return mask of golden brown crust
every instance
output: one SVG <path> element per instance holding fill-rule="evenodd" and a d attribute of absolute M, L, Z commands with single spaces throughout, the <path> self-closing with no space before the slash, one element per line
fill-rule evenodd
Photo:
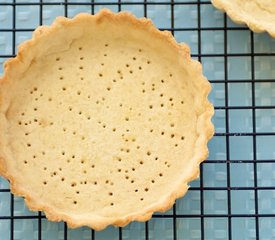
<path fill-rule="evenodd" d="M 239 24 L 245 24 L 253 31 L 258 33 L 261 32 L 265 32 L 269 33 L 273 37 L 275 37 L 275 20 L 274 16 L 275 12 L 271 8 L 272 4 L 275 5 L 275 1 L 271 0 L 268 2 L 265 0 L 265 4 L 271 4 L 264 9 L 261 2 L 257 0 L 251 1 L 246 1 L 246 2 L 238 0 L 211 0 L 212 4 L 217 8 L 221 10 L 226 12 L 231 19 L 235 22 Z M 274 19 L 266 18 L 267 15 L 273 16 Z"/>
<path fill-rule="evenodd" d="M 31 63 L 33 55 L 29 50 L 34 46 L 38 45 L 40 40 L 48 37 L 52 34 L 61 26 L 65 26 L 84 21 L 92 18 L 99 23 L 102 19 L 107 18 L 111 21 L 117 21 L 117 19 L 124 19 L 131 22 L 132 24 L 140 27 L 152 32 L 156 38 L 162 39 L 174 48 L 182 58 L 185 58 L 190 63 L 189 67 L 194 69 L 200 76 L 198 84 L 204 98 L 205 106 L 205 110 L 199 117 L 197 123 L 197 131 L 198 137 L 196 142 L 192 160 L 193 166 L 190 166 L 190 174 L 188 177 L 188 181 L 184 180 L 187 176 L 182 176 L 182 179 L 175 183 L 174 190 L 163 197 L 157 203 L 150 206 L 144 211 L 135 212 L 120 218 L 114 218 L 95 216 L 90 219 L 77 219 L 70 216 L 69 214 L 63 213 L 56 209 L 46 206 L 33 196 L 32 192 L 25 189 L 21 188 L 20 183 L 15 177 L 10 175 L 7 170 L 5 158 L 6 154 L 3 150 L 5 141 L 3 141 L 5 128 L 4 123 L 1 127 L 0 144 L 0 174 L 9 180 L 12 193 L 24 197 L 27 205 L 31 210 L 44 211 L 48 219 L 52 221 L 66 221 L 69 227 L 73 228 L 86 225 L 96 230 L 101 230 L 109 225 L 124 226 L 130 222 L 135 220 L 140 221 L 145 221 L 151 218 L 152 214 L 157 211 L 165 211 L 173 205 L 176 199 L 184 195 L 188 189 L 188 182 L 199 176 L 199 164 L 206 159 L 208 154 L 207 143 L 214 133 L 214 129 L 210 119 L 214 113 L 213 106 L 209 103 L 207 98 L 211 88 L 210 84 L 202 74 L 202 68 L 200 63 L 191 59 L 189 48 L 184 44 L 178 44 L 173 37 L 171 33 L 166 31 L 162 32 L 156 29 L 150 20 L 144 18 L 138 19 L 126 12 L 115 14 L 107 10 L 103 10 L 94 16 L 87 14 L 80 14 L 72 19 L 61 17 L 57 18 L 51 27 L 43 26 L 36 29 L 31 40 L 27 41 L 19 46 L 19 50 L 16 57 L 7 61 L 4 66 L 4 75 L 0 82 L 0 108 L 1 118 L 8 114 L 9 103 L 5 101 L 5 90 L 12 80 L 15 69 L 19 71 L 24 71 Z M 4 122 L 0 118 L 1 123 Z"/>

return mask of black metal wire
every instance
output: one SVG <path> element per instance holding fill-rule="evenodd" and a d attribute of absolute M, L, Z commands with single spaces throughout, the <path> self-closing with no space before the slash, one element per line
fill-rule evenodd
<path fill-rule="evenodd" d="M 42 217 L 41 219 L 42 214 L 39 210 L 38 217 L 39 217 L 38 220 L 38 240 L 42 240 Z M 39 7 L 39 25 L 43 25 L 43 0 L 39 0 L 41 4 Z"/>
<path fill-rule="evenodd" d="M 204 167 L 202 163 L 200 166 L 200 205 L 200 209 L 202 217 L 200 218 L 201 230 L 201 239 L 204 239 L 205 232 L 204 229 L 204 219 L 205 221 L 204 214 L 204 188 L 203 190 L 204 184 L 203 180 L 204 178 Z M 201 46 L 202 48 L 201 39 L 201 1 L 199 0 L 198 3 L 197 8 L 198 26 L 198 30 L 197 28 L 198 34 L 198 59 L 201 63 Z"/>
<path fill-rule="evenodd" d="M 121 11 L 121 0 L 118 0 L 118 11 Z"/>
<path fill-rule="evenodd" d="M 225 117 L 226 137 L 226 157 L 228 161 L 226 164 L 227 180 L 227 189 L 228 187 L 227 193 L 228 209 L 227 207 L 228 215 L 230 215 L 231 215 L 231 197 L 230 184 L 231 186 L 230 177 L 230 145 L 229 134 L 226 133 L 229 133 L 229 115 L 228 108 L 227 108 L 229 104 L 228 89 L 228 82 L 225 82 L 224 87 L 225 89 L 225 108 L 226 106 L 225 113 Z M 227 43 L 227 28 L 226 30 L 227 24 L 227 18 L 225 13 L 224 15 L 224 29 L 225 27 L 224 34 L 224 77 L 225 81 L 228 79 L 228 62 Z M 232 217 L 228 216 L 228 239 L 231 240 L 232 238 Z"/>
<path fill-rule="evenodd" d="M 145 240 L 149 240 L 149 229 L 148 222 L 145 222 Z M 144 8 L 144 12 L 143 13 L 144 17 L 147 17 L 147 0 L 144 0 L 144 5 L 143 3 Z"/>
<path fill-rule="evenodd" d="M 122 229 L 123 228 L 119 227 L 119 240 L 122 240 L 123 238 Z"/>
<path fill-rule="evenodd" d="M 145 240 L 149 240 L 149 226 L 148 222 L 145 222 Z"/>
<path fill-rule="evenodd" d="M 64 16 L 67 17 L 68 17 L 68 1 L 66 0 L 64 0 Z M 67 225 L 68 224 L 64 223 L 64 240 L 67 240 L 67 234 L 68 236 L 67 232 L 68 230 L 67 229 Z"/>
<path fill-rule="evenodd" d="M 91 230 L 91 239 L 94 240 L 95 240 L 95 231 L 93 230 Z"/>
<path fill-rule="evenodd" d="M 201 165 L 199 187 L 191 187 L 188 191 L 197 191 L 200 195 L 200 214 L 178 214 L 176 205 L 173 206 L 172 214 L 161 215 L 157 214 L 153 215 L 153 219 L 164 219 L 168 218 L 173 220 L 173 240 L 179 240 L 183 238 L 177 233 L 177 219 L 194 218 L 200 219 L 201 239 L 205 239 L 205 218 L 226 218 L 228 222 L 228 239 L 232 240 L 232 218 L 255 218 L 255 238 L 260 240 L 259 223 L 259 218 L 275 218 L 275 213 L 265 214 L 259 213 L 258 190 L 275 190 L 275 186 L 258 186 L 257 167 L 259 163 L 264 164 L 275 163 L 275 159 L 271 159 L 257 160 L 257 136 L 275 136 L 275 132 L 257 132 L 256 125 L 256 110 L 261 109 L 275 109 L 275 105 L 268 105 L 260 106 L 256 105 L 256 100 L 255 93 L 256 83 L 275 83 L 275 79 L 255 79 L 255 57 L 271 56 L 275 56 L 275 53 L 258 52 L 256 53 L 254 48 L 255 42 L 253 33 L 250 34 L 251 42 L 250 53 L 228 53 L 227 46 L 227 34 L 228 30 L 233 31 L 247 30 L 247 27 L 228 27 L 226 14 L 224 17 L 224 26 L 220 27 L 205 27 L 201 26 L 201 6 L 211 4 L 210 1 L 180 1 L 174 2 L 174 0 L 168 1 L 150 1 L 128 2 L 119 0 L 116 2 L 95 2 L 95 0 L 88 2 L 74 2 L 66 0 L 55 2 L 45 2 L 41 0 L 38 2 L 26 2 L 13 0 L 12 2 L 0 3 L 0 6 L 12 6 L 12 27 L 8 29 L 4 29 L 0 27 L 0 32 L 10 32 L 12 35 L 12 45 L 13 49 L 11 54 L 0 54 L 0 58 L 5 58 L 14 57 L 16 52 L 16 32 L 30 32 L 34 30 L 33 28 L 17 28 L 16 23 L 16 6 L 39 6 L 39 24 L 43 25 L 43 6 L 64 6 L 64 16 L 68 16 L 68 7 L 78 5 L 91 7 L 91 13 L 94 14 L 96 6 L 117 6 L 120 12 L 123 6 L 132 5 L 139 5 L 143 6 L 143 15 L 147 18 L 147 6 L 154 5 L 165 5 L 170 6 L 171 12 L 171 18 L 170 27 L 160 29 L 171 31 L 173 35 L 176 32 L 197 31 L 198 35 L 198 53 L 191 56 L 196 57 L 199 61 L 203 61 L 203 58 L 212 58 L 219 57 L 224 58 L 224 79 L 209 79 L 212 84 L 224 84 L 225 101 L 224 106 L 215 106 L 215 110 L 222 110 L 225 114 L 225 132 L 219 132 L 215 133 L 215 137 L 224 137 L 226 146 L 226 160 L 220 160 L 210 159 Z M 252 214 L 232 214 L 231 205 L 231 191 L 240 191 L 247 190 L 253 191 L 254 195 L 255 212 Z M 235 136 L 239 137 L 246 136 L 250 136 L 253 140 L 253 160 L 231 160 L 230 153 L 230 137 Z M 249 187 L 231 187 L 231 173 L 230 166 L 232 163 L 237 164 L 248 163 L 253 164 L 253 175 L 254 177 L 253 186 Z M 204 207 L 204 196 L 207 191 L 226 191 L 228 204 L 226 214 L 206 214 Z M 175 27 L 174 21 L 175 17 L 174 9 L 176 5 L 190 5 L 197 6 L 197 12 L 198 22 L 197 27 L 185 28 Z M 204 186 L 204 166 L 210 164 L 226 164 L 227 183 L 225 187 L 208 187 Z M 249 57 L 251 60 L 251 79 L 228 79 L 228 57 Z M 229 122 L 229 110 L 252 110 L 252 131 L 239 133 L 230 131 Z M 231 106 L 229 103 L 229 83 L 251 83 L 251 104 L 246 106 Z M 217 53 L 208 54 L 202 53 L 202 31 L 223 31 L 224 37 L 224 53 Z M 0 220 L 10 220 L 10 240 L 14 240 L 14 220 L 37 219 L 38 223 L 38 231 L 37 239 L 42 240 L 42 220 L 46 218 L 39 211 L 38 215 L 24 216 L 14 216 L 14 197 L 11 193 L 10 198 L 10 216 L 0 216 Z M 150 240 L 149 222 L 145 222 L 145 227 L 144 236 L 145 240 Z M 123 240 L 124 229 L 118 228 L 118 234 L 119 240 Z M 68 240 L 68 229 L 65 222 L 63 239 Z M 90 240 L 96 240 L 95 231 L 91 230 Z M 0 192 L 5 192 L 9 193 L 11 189 L 0 189 Z"/>
<path fill-rule="evenodd" d="M 255 214 L 258 214 L 258 192 L 257 185 L 258 187 L 257 180 L 257 147 L 256 134 L 254 134 L 253 137 L 253 166 L 254 186 L 254 198 L 255 210 Z M 252 92 L 251 90 L 252 98 L 252 106 L 255 106 L 255 70 L 254 43 L 254 34 L 252 31 L 250 35 L 251 39 L 251 66 L 251 84 Z M 253 108 L 252 111 L 252 121 L 253 133 L 256 133 L 256 115 L 255 108 Z M 256 239 L 259 239 L 259 218 L 255 216 L 255 231 Z"/>
<path fill-rule="evenodd" d="M 43 4 L 44 5 L 62 5 L 66 6 L 75 5 L 82 5 L 86 6 L 95 5 L 119 5 L 117 4 L 119 3 L 110 1 L 98 2 L 91 3 L 85 2 L 71 2 L 73 1 L 68 2 L 65 0 L 57 2 L 42 2 L 44 3 L 36 2 L 20 2 L 12 3 L 6 2 L 0 3 L 0 6 L 11 6 L 15 5 L 20 6 L 35 6 Z M 210 5 L 211 3 L 210 1 L 200 2 L 200 3 L 192 1 L 178 1 L 173 3 L 175 4 L 173 5 L 195 5 L 199 4 Z M 165 1 L 148 1 L 147 4 L 150 5 L 169 5 L 172 3 Z M 124 1 L 120 3 L 123 5 L 142 5 L 145 3 L 142 1 L 130 2 Z"/>
<path fill-rule="evenodd" d="M 13 240 L 14 238 L 14 196 L 15 195 L 11 194 L 10 209 L 10 217 L 11 215 L 10 224 L 10 239 Z M 12 54 L 14 55 L 16 51 L 16 34 L 14 31 L 12 34 Z M 15 30 L 16 26 L 16 5 L 13 5 L 12 11 L 13 15 L 12 22 L 12 26 Z M 16 0 L 13 0 L 13 2 L 14 4 Z"/>
<path fill-rule="evenodd" d="M 94 4 L 94 0 L 91 0 L 91 14 L 94 14 L 95 13 Z M 95 240 L 95 232 L 92 228 L 91 233 L 91 240 Z M 119 230 L 120 232 L 122 231 L 120 230 Z M 121 238 L 118 239 L 121 240 Z M 122 236 L 122 233 L 121 234 Z"/>
<path fill-rule="evenodd" d="M 176 214 L 177 216 L 176 202 L 175 205 L 173 207 L 173 240 L 177 240 L 177 219 Z M 174 24 L 175 26 L 174 19 L 174 0 L 170 0 L 170 1 L 171 6 L 170 4 L 171 13 L 170 17 L 171 19 L 170 23 L 171 29 L 174 29 Z M 171 30 L 172 35 L 174 35 L 174 30 Z"/>
<path fill-rule="evenodd" d="M 254 214 L 202 214 L 178 214 L 174 216 L 178 219 L 181 218 L 208 218 L 229 218 L 227 217 L 234 218 L 252 218 L 250 217 L 259 218 L 273 218 L 275 217 L 275 213 L 266 214 L 262 214 L 258 213 L 259 214 L 252 213 Z M 9 220 L 14 219 L 12 220 L 17 220 L 22 219 L 20 220 L 27 219 L 37 219 L 40 217 L 37 215 L 26 215 L 24 216 L 0 216 L 0 220 Z M 154 219 L 172 219 L 174 215 L 172 214 L 160 215 L 156 214 L 151 217 Z M 146 227 L 145 229 L 145 239 L 147 235 L 149 238 L 149 227 L 148 222 L 146 222 L 144 227 L 148 226 L 146 231 Z M 66 236 L 67 238 L 67 232 L 68 231 L 64 232 L 64 240 Z M 41 216 L 42 220 L 47 218 L 45 216 Z"/>
<path fill-rule="evenodd" d="M 10 219 L 10 239 L 13 240 L 14 238 L 14 218 L 15 220 L 14 215 L 14 198 L 13 194 L 11 194 L 10 199 L 10 218 L 7 219 Z"/>
<path fill-rule="evenodd" d="M 228 190 L 232 191 L 239 190 L 254 190 L 252 191 L 261 190 L 275 190 L 275 188 L 272 186 L 255 186 L 251 187 L 191 187 L 190 186 L 189 191 L 195 190 L 193 191 L 211 191 L 215 190 L 220 191 L 218 190 L 223 191 Z M 0 192 L 10 192 L 10 189 L 1 189 Z M 177 215 L 175 210 L 175 214 L 174 212 L 173 215 Z M 251 163 L 255 162 L 254 159 Z M 205 166 L 208 163 L 204 163 Z M 1 217 L 5 217 L 7 216 L 3 216 Z M 43 218 L 42 215 L 41 218 Z"/>
<path fill-rule="evenodd" d="M 67 231 L 67 225 L 68 224 L 64 223 L 64 240 L 67 240 L 67 234 L 68 236 Z"/>
<path fill-rule="evenodd" d="M 173 240 L 177 240 L 177 219 L 176 215 L 177 217 L 176 208 L 176 202 L 173 207 Z"/>
<path fill-rule="evenodd" d="M 223 57 L 226 55 L 220 54 L 206 54 L 200 53 L 202 54 L 191 54 L 191 57 L 200 59 L 204 57 L 213 57 L 211 58 L 219 57 Z M 9 29 L 11 30 L 4 29 L 0 29 L 0 32 L 14 32 L 12 33 L 19 32 L 32 32 L 36 29 Z M 225 56 L 230 57 L 250 57 L 253 55 L 250 53 L 242 53 L 238 54 L 234 53 L 230 54 L 229 53 Z M 267 56 L 271 57 L 275 56 L 275 53 L 256 53 L 252 56 L 257 57 L 262 57 Z M 1 55 L 1 57 L 9 58 L 14 57 L 15 57 L 15 54 L 7 54 L 5 55 Z M 160 30 L 176 31 L 175 29 L 163 28 L 161 29 L 160 27 Z M 224 82 L 227 82 L 232 81 L 228 79 Z M 270 78 L 270 81 L 275 82 L 275 80 L 271 80 Z M 248 81 L 247 79 L 246 81 Z"/>
<path fill-rule="evenodd" d="M 11 32 L 15 31 L 18 32 L 32 32 L 36 29 L 34 28 L 16 28 L 18 29 L 13 28 L 9 28 L 1 29 L 1 26 L 0 28 L 0 32 Z M 173 32 L 178 31 L 176 32 L 185 31 L 196 31 L 199 29 L 197 28 L 183 28 L 171 27 L 167 27 L 165 28 L 158 28 L 161 30 L 167 30 Z M 211 28 L 207 27 L 201 27 L 200 30 L 203 31 L 224 31 L 225 29 L 226 28 L 216 27 Z M 251 54 L 249 53 L 228 53 L 228 56 L 235 57 L 240 57 L 251 56 Z M 222 57 L 225 55 L 221 54 L 217 54 L 213 53 L 214 54 L 203 54 L 200 56 L 209 57 Z M 254 53 L 254 56 L 274 56 L 275 54 L 275 53 Z M 247 32 L 247 28 L 235 28 L 237 27 L 232 28 L 228 27 L 227 30 L 234 31 L 246 30 Z M 123 3 L 122 2 L 116 4 L 120 4 L 122 7 Z M 195 57 L 199 55 L 194 54 L 193 56 Z M 92 7 L 93 7 L 97 4 L 93 4 Z M 144 2 L 145 5 L 148 5 L 146 4 L 148 3 Z"/>

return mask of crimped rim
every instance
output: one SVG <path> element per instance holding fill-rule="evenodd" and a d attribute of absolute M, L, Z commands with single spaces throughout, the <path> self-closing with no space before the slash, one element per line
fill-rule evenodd
<path fill-rule="evenodd" d="M 236 9 L 237 8 L 232 7 L 232 4 L 228 3 L 231 1 L 234 2 L 234 0 L 227 1 L 221 0 L 211 0 L 212 4 L 218 9 L 227 13 L 227 14 L 232 20 L 238 24 L 246 24 L 252 31 L 257 33 L 266 32 L 272 37 L 275 38 L 275 28 L 273 23 L 273 27 L 270 27 L 266 25 L 265 21 L 260 21 L 255 19 L 249 12 L 244 12 L 247 14 L 242 14 L 242 8 L 240 7 Z"/>
<path fill-rule="evenodd" d="M 175 183 L 174 189 L 165 196 L 162 196 L 159 201 L 142 210 L 130 213 L 122 217 L 104 217 L 95 215 L 94 217 L 87 219 L 77 218 L 51 207 L 47 206 L 32 196 L 32 193 L 21 187 L 16 178 L 8 172 L 5 155 L 2 151 L 3 146 L 0 141 L 0 174 L 9 180 L 12 193 L 24 197 L 27 205 L 31 210 L 44 211 L 48 219 L 52 221 L 66 221 L 69 227 L 74 228 L 82 226 L 88 226 L 96 230 L 101 230 L 109 225 L 124 226 L 133 221 L 145 221 L 150 219 L 153 213 L 159 211 L 163 212 L 170 208 L 174 203 L 176 199 L 184 195 L 188 189 L 188 182 L 195 179 L 199 176 L 199 164 L 207 158 L 208 152 L 207 143 L 214 133 L 214 128 L 211 119 L 214 113 L 214 109 L 212 105 L 208 100 L 208 95 L 211 89 L 210 83 L 202 74 L 202 67 L 199 62 L 191 59 L 190 55 L 190 51 L 187 45 L 183 44 L 178 44 L 170 32 L 158 30 L 151 21 L 145 18 L 138 19 L 131 14 L 127 12 L 114 13 L 108 10 L 104 9 L 95 15 L 80 13 L 72 19 L 68 19 L 63 17 L 58 17 L 50 27 L 46 26 L 38 27 L 34 32 L 32 39 L 20 44 L 18 53 L 16 57 L 6 61 L 4 68 L 4 74 L 0 82 L 0 106 L 6 104 L 1 92 L 1 88 L 4 84 L 8 84 L 11 80 L 11 72 L 24 62 L 28 50 L 43 38 L 47 38 L 49 34 L 57 31 L 60 26 L 71 25 L 90 19 L 95 21 L 99 21 L 104 18 L 112 20 L 122 19 L 131 22 L 134 26 L 138 26 L 151 32 L 158 38 L 162 39 L 172 46 L 179 55 L 187 60 L 190 68 L 193 68 L 200 76 L 199 80 L 200 90 L 204 99 L 206 107 L 204 112 L 198 117 L 197 124 L 197 131 L 198 137 L 195 144 L 194 154 L 191 160 L 193 164 L 190 168 L 190 172 L 189 177 L 185 175 Z M 8 106 L 3 108 L 2 114 L 5 115 L 8 110 Z"/>

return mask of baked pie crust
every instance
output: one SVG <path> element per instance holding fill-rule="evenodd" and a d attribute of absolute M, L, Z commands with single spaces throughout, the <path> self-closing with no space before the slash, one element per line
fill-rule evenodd
<path fill-rule="evenodd" d="M 202 74 L 202 68 L 200 63 L 190 58 L 189 48 L 184 44 L 178 44 L 170 32 L 157 30 L 150 20 L 144 18 L 138 19 L 125 11 L 117 14 L 103 9 L 97 15 L 80 14 L 72 19 L 58 17 L 52 26 L 42 26 L 35 30 L 32 39 L 21 44 L 16 57 L 7 61 L 4 66 L 4 72 L 0 86 L 0 174 L 9 180 L 12 193 L 24 197 L 27 205 L 31 210 L 44 211 L 50 221 L 66 221 L 70 227 L 88 226 L 98 231 L 109 225 L 124 226 L 133 220 L 144 221 L 149 220 L 154 212 L 167 210 L 173 205 L 176 199 L 184 195 L 188 188 L 188 183 L 199 176 L 199 165 L 208 155 L 207 142 L 213 135 L 214 130 L 211 121 L 213 107 L 208 100 L 211 85 Z"/>
<path fill-rule="evenodd" d="M 235 22 L 239 24 L 246 24 L 252 31 L 257 32 L 262 32 L 266 31 L 273 37 L 275 37 L 275 0 L 212 0 L 213 5 L 217 8 L 221 10 L 226 12 L 231 19 Z"/>

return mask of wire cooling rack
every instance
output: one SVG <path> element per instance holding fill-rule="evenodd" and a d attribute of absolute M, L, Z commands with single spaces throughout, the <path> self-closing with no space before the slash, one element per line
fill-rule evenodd
<path fill-rule="evenodd" d="M 61 15 L 71 17 L 80 12 L 95 13 L 103 7 L 116 11 L 127 10 L 139 17 L 145 16 L 151 18 L 160 29 L 170 30 L 178 41 L 188 43 L 192 51 L 192 56 L 202 62 L 205 74 L 212 84 L 213 89 L 209 99 L 214 103 L 216 112 L 213 120 L 216 128 L 216 133 L 209 145 L 210 153 L 208 160 L 201 165 L 200 179 L 191 183 L 191 188 L 185 197 L 178 200 L 174 208 L 163 214 L 156 213 L 149 222 L 143 223 L 134 222 L 124 228 L 110 227 L 103 231 L 97 232 L 84 228 L 73 230 L 67 228 L 66 224 L 49 222 L 42 213 L 30 212 L 26 207 L 23 200 L 10 194 L 8 182 L 0 178 L 0 240 L 24 239 L 29 240 L 63 240 L 90 239 L 94 240 L 151 239 L 162 240 L 209 239 L 257 239 L 266 240 L 275 239 L 275 41 L 266 34 L 256 34 L 251 32 L 244 26 L 236 25 L 222 13 L 214 9 L 209 1 L 164 0 L 160 1 L 156 0 L 56 0 L 0 0 L 0 61 L 2 65 L 5 60 L 16 55 L 16 46 L 21 42 L 31 37 L 31 33 L 38 25 L 51 23 L 56 16 Z"/>

